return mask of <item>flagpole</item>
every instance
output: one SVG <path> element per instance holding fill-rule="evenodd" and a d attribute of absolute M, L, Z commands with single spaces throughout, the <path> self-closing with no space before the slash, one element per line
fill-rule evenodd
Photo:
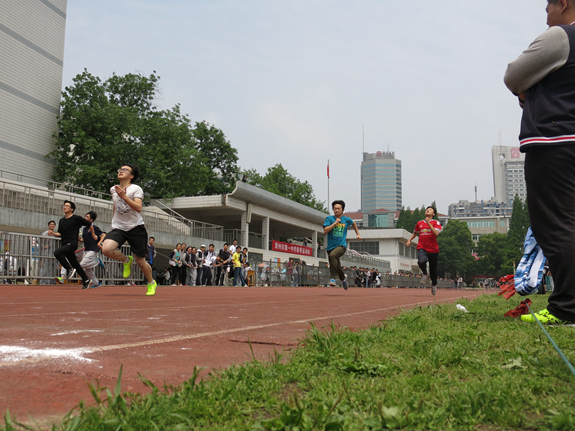
<path fill-rule="evenodd" d="M 327 184 L 328 188 L 327 191 L 327 203 L 328 213 L 329 211 L 330 204 L 329 191 L 329 182 L 330 178 L 329 169 L 329 160 L 328 158 L 327 171 Z"/>

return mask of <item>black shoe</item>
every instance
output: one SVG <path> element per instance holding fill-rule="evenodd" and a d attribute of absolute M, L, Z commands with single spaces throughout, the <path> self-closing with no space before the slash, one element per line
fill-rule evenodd
<path fill-rule="evenodd" d="M 84 281 L 82 286 L 82 290 L 87 289 L 89 288 L 91 284 L 91 280 L 89 279 L 85 281 Z"/>

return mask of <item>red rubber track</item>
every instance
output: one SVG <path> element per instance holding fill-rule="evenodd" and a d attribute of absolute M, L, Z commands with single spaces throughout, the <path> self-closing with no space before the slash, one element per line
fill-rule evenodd
<path fill-rule="evenodd" d="M 460 298 L 474 298 L 485 292 L 444 289 L 439 289 L 434 299 L 429 289 L 394 289 L 290 288 L 159 287 L 155 296 L 145 296 L 146 287 L 137 286 L 109 286 L 84 290 L 72 285 L 41 286 L 1 285 L 0 313 L 0 414 L 9 409 L 12 416 L 24 421 L 30 416 L 43 422 L 60 419 L 81 400 L 92 401 L 86 383 L 99 379 L 101 386 L 114 387 L 120 367 L 123 363 L 122 391 L 145 392 L 146 388 L 138 378 L 138 372 L 157 385 L 169 384 L 177 385 L 191 377 L 194 366 L 205 367 L 207 371 L 245 362 L 251 359 L 249 337 L 256 358 L 265 360 L 275 350 L 289 350 L 302 338 L 312 322 L 321 327 L 334 323 L 355 330 L 369 327 L 404 308 L 456 301 Z M 45 349 L 73 349 L 60 357 L 34 356 L 34 352 L 45 353 Z M 16 357 L 1 351 L 7 346 L 30 349 Z"/>

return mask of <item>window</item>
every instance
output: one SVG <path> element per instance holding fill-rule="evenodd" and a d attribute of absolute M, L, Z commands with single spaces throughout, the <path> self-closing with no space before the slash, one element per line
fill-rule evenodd
<path fill-rule="evenodd" d="M 366 252 L 372 255 L 379 255 L 379 242 L 351 242 L 350 240 L 349 244 L 349 248 L 361 253 Z"/>

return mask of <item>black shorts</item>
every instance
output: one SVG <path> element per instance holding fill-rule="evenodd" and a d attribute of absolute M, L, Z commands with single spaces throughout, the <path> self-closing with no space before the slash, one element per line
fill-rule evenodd
<path fill-rule="evenodd" d="M 114 240 L 120 247 L 127 241 L 131 248 L 132 253 L 139 258 L 146 257 L 147 253 L 148 234 L 144 225 L 139 225 L 128 231 L 124 231 L 119 229 L 114 229 L 107 233 L 105 240 Z"/>

